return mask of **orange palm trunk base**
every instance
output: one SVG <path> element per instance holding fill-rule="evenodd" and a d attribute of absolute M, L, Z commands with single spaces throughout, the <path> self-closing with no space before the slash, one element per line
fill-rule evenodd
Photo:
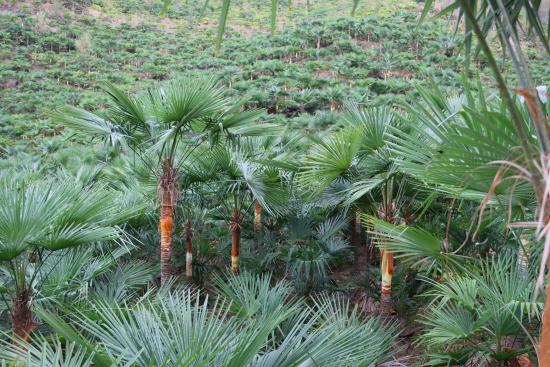
<path fill-rule="evenodd" d="M 232 261 L 231 266 L 232 270 L 236 272 L 239 270 L 240 266 L 240 246 L 241 228 L 237 226 L 232 231 L 232 246 L 231 255 Z"/>
<path fill-rule="evenodd" d="M 261 229 L 261 206 L 257 200 L 255 202 L 255 207 L 254 226 L 254 230 L 255 232 L 259 232 Z"/>
<path fill-rule="evenodd" d="M 385 250 L 381 250 L 382 269 L 381 298 L 381 316 L 386 317 L 390 315 L 391 307 L 391 292 L 393 272 L 394 268 L 394 264 L 393 260 L 394 254 Z"/>
<path fill-rule="evenodd" d="M 172 214 L 170 213 L 160 219 L 161 245 L 161 285 L 171 276 L 171 264 L 172 242 L 172 233 L 173 223 Z"/>

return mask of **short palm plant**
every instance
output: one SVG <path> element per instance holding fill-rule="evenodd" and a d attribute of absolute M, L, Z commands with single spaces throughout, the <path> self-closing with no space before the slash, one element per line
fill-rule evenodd
<path fill-rule="evenodd" d="M 10 310 L 14 335 L 19 339 L 26 339 L 30 333 L 37 325 L 33 320 L 32 308 L 33 302 L 41 288 L 37 283 L 44 285 L 49 280 L 41 278 L 48 275 L 42 271 L 42 266 L 49 264 L 47 259 L 58 251 L 70 248 L 121 239 L 124 233 L 116 226 L 145 208 L 141 205 L 129 208 L 121 206 L 120 194 L 107 190 L 100 186 L 87 188 L 75 182 L 56 182 L 22 183 L 8 179 L 0 181 L 0 259 L 4 265 L 2 293 L 7 294 L 11 304 Z"/>
<path fill-rule="evenodd" d="M 304 300 L 292 295 L 292 288 L 282 280 L 272 285 L 271 275 L 257 276 L 245 272 L 238 276 L 229 274 L 229 279 L 216 279 L 221 296 L 210 309 L 197 292 L 184 289 L 171 293 L 162 291 L 145 297 L 137 304 L 131 305 L 121 302 L 113 305 L 98 304 L 88 309 L 80 307 L 63 318 L 46 309 L 38 310 L 39 315 L 61 336 L 80 359 L 73 366 L 106 366 L 118 365 L 151 366 L 259 367 L 338 366 L 369 366 L 381 364 L 388 358 L 393 345 L 395 329 L 384 327 L 375 318 L 363 322 L 360 314 L 343 301 L 327 297 L 316 299 L 313 307 L 306 306 Z M 38 349 L 23 341 L 22 346 L 7 345 L 0 353 L 0 358 L 10 362 L 23 352 L 21 348 L 28 348 L 32 359 L 51 359 L 50 348 Z"/>
<path fill-rule="evenodd" d="M 259 206 L 271 214 L 280 213 L 287 201 L 288 195 L 278 176 L 278 170 L 266 167 L 255 161 L 244 140 L 233 148 L 222 146 L 210 150 L 196 159 L 190 169 L 196 181 L 201 181 L 205 188 L 203 191 L 209 192 L 219 209 L 219 213 L 227 222 L 232 234 L 232 270 L 239 271 L 242 227 L 244 217 L 243 212 L 248 212 L 251 207 Z"/>

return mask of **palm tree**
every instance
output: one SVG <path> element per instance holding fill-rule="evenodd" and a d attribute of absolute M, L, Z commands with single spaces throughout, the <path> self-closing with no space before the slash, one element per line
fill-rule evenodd
<path fill-rule="evenodd" d="M 330 104 L 331 113 L 334 112 L 335 107 L 337 103 L 338 102 L 342 100 L 344 96 L 344 93 L 342 89 L 337 87 L 333 88 L 332 87 L 328 87 L 320 92 L 320 97 L 324 100 L 325 100 L 331 103 Z"/>
<path fill-rule="evenodd" d="M 295 101 L 300 103 L 300 110 L 302 115 L 304 114 L 305 110 L 305 106 L 316 101 L 316 93 L 313 91 L 309 89 L 302 89 L 302 90 L 293 94 L 292 97 Z"/>
<path fill-rule="evenodd" d="M 365 213 L 372 213 L 380 219 L 389 223 L 400 223 L 403 211 L 410 205 L 418 194 L 408 177 L 400 172 L 392 161 L 392 155 L 385 141 L 385 135 L 397 124 L 390 109 L 386 107 L 381 108 L 361 109 L 356 105 L 348 104 L 342 117 L 344 122 L 342 130 L 322 140 L 311 136 L 309 137 L 314 144 L 310 153 L 304 159 L 304 166 L 298 174 L 298 182 L 314 196 L 319 196 L 348 207 L 353 206 Z M 393 253 L 381 248 L 382 284 L 381 314 L 385 316 L 389 316 L 391 304 L 391 283 L 393 271 Z"/>
<path fill-rule="evenodd" d="M 232 234 L 231 269 L 236 272 L 240 270 L 240 251 L 242 228 L 244 213 L 248 207 L 257 205 L 271 214 L 279 213 L 288 201 L 286 193 L 279 183 L 278 171 L 273 173 L 252 159 L 257 157 L 252 156 L 245 143 L 241 143 L 232 148 L 222 146 L 211 150 L 197 158 L 195 172 L 201 172 L 204 178 L 204 183 L 209 187 L 212 194 L 217 197 L 219 205 L 227 210 L 222 215 L 226 220 Z"/>
<path fill-rule="evenodd" d="M 388 76 L 391 76 L 391 71 L 394 67 L 396 63 L 396 57 L 397 56 L 386 53 L 382 59 L 380 63 L 380 69 L 385 70 L 384 75 L 384 80 L 386 81 Z"/>
<path fill-rule="evenodd" d="M 161 236 L 161 283 L 165 282 L 171 275 L 172 232 L 174 207 L 178 195 L 177 182 L 183 164 L 199 146 L 207 142 L 207 137 L 214 138 L 216 134 L 229 133 L 228 129 L 241 127 L 252 122 L 263 112 L 254 110 L 236 112 L 240 105 L 228 107 L 229 101 L 224 98 L 225 89 L 218 86 L 215 79 L 187 79 L 152 88 L 146 93 L 140 94 L 135 97 L 128 97 L 117 88 L 109 84 L 103 86 L 110 99 L 112 107 L 107 118 L 74 107 L 62 107 L 56 112 L 49 112 L 48 116 L 84 135 L 101 138 L 105 144 L 126 152 L 130 152 L 146 161 L 157 175 L 161 210 L 160 209 L 159 229 Z M 248 128 L 239 134 L 255 133 L 253 128 Z"/>
<path fill-rule="evenodd" d="M 304 88 L 309 88 L 313 82 L 315 80 L 314 79 L 310 73 L 301 73 L 296 76 L 296 80 L 299 82 L 300 86 L 300 91 L 304 90 Z"/>
<path fill-rule="evenodd" d="M 143 205 L 121 210 L 120 194 L 97 187 L 86 187 L 73 181 L 57 182 L 21 183 L 8 177 L 0 181 L 0 240 L 2 244 L 0 259 L 6 267 L 7 280 L 1 292 L 7 294 L 11 301 L 10 311 L 15 343 L 28 339 L 30 332 L 38 325 L 33 319 L 32 307 L 36 296 L 36 288 L 29 285 L 35 282 L 48 258 L 57 251 L 70 248 L 115 240 L 122 238 L 122 231 L 115 226 L 123 222 L 143 209 Z"/>
<path fill-rule="evenodd" d="M 284 96 L 289 95 L 288 94 L 285 89 L 282 88 L 276 85 L 272 85 L 267 88 L 267 93 L 273 98 L 275 98 L 275 113 L 278 114 L 279 112 L 279 99 Z"/>

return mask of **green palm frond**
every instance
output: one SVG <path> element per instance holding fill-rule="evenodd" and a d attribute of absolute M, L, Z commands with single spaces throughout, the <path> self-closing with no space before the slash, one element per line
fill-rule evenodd
<path fill-rule="evenodd" d="M 390 251 L 396 254 L 396 257 L 401 257 L 407 260 L 413 260 L 413 266 L 420 266 L 421 269 L 427 268 L 427 273 L 439 271 L 448 267 L 452 269 L 461 269 L 468 263 L 464 257 L 446 252 L 443 245 L 443 241 L 431 234 L 419 228 L 408 227 L 403 225 L 396 226 L 368 215 L 363 215 L 363 220 L 372 229 L 368 231 L 373 237 L 373 242 L 382 249 Z"/>
<path fill-rule="evenodd" d="M 354 127 L 362 129 L 363 133 L 362 149 L 370 151 L 375 151 L 385 146 L 386 133 L 387 127 L 392 124 L 393 116 L 392 110 L 388 107 L 360 108 L 357 104 L 347 103 L 345 105 L 345 111 L 342 115 L 342 120 L 346 123 Z"/>
<path fill-rule="evenodd" d="M 277 307 L 257 320 L 245 323 L 234 318 L 229 318 L 222 303 L 214 303 L 216 311 L 212 312 L 205 304 L 200 306 L 198 294 L 182 289 L 176 294 L 161 294 L 154 302 L 132 308 L 122 305 L 98 305 L 96 316 L 102 320 L 100 324 L 83 313 L 75 315 L 71 325 L 49 311 L 37 310 L 38 314 L 66 339 L 74 342 L 86 349 L 87 355 L 93 355 L 94 364 L 101 365 L 109 362 L 107 356 L 120 354 L 122 350 L 126 351 L 121 358 L 122 363 L 128 363 L 131 359 L 137 365 L 147 366 L 151 364 L 166 366 L 241 366 L 250 364 L 265 343 L 266 339 L 280 323 L 294 312 L 292 308 L 282 305 Z M 102 341 L 101 347 L 92 344 L 81 336 L 81 331 Z"/>
<path fill-rule="evenodd" d="M 282 366 L 286 367 L 309 366 L 359 366 L 379 364 L 389 356 L 389 349 L 394 338 L 389 335 L 395 334 L 395 327 L 381 328 L 378 320 L 372 318 L 365 322 L 360 320 L 356 310 L 351 310 L 348 303 L 339 302 L 328 297 L 324 297 L 315 301 L 318 310 L 314 312 L 303 312 L 297 315 L 294 326 L 289 331 L 281 345 L 276 349 L 262 356 L 254 366 L 263 367 L 269 367 Z"/>
<path fill-rule="evenodd" d="M 131 139 L 123 127 L 115 124 L 107 119 L 86 110 L 70 106 L 61 106 L 55 111 L 45 111 L 45 115 L 62 125 L 73 129 L 85 136 L 93 138 L 100 138 L 105 145 L 117 148 L 121 146 L 128 151 L 128 144 Z"/>
<path fill-rule="evenodd" d="M 356 162 L 356 157 L 361 147 L 364 131 L 360 128 L 348 127 L 343 130 L 328 136 L 323 140 L 317 138 L 309 134 L 305 136 L 315 143 L 311 153 L 304 158 L 304 165 L 298 174 L 297 178 L 300 185 L 312 192 L 312 195 L 318 194 L 333 181 L 345 173 L 353 176 L 353 167 Z"/>
<path fill-rule="evenodd" d="M 433 315 L 426 319 L 425 323 L 432 329 L 421 337 L 427 344 L 432 345 L 447 343 L 459 340 L 469 340 L 474 334 L 482 329 L 484 322 L 490 317 L 487 315 L 483 318 L 476 319 L 475 314 L 458 305 L 450 304 L 440 309 L 431 309 Z"/>
<path fill-rule="evenodd" d="M 86 354 L 84 348 L 73 342 L 67 342 L 63 344 L 59 341 L 52 343 L 42 337 L 38 337 L 38 343 L 33 344 L 23 341 L 21 347 L 5 350 L 0 353 L 0 359 L 2 359 L 2 365 L 6 366 L 5 362 L 9 362 L 11 366 L 23 367 L 88 367 L 94 364 L 93 357 Z M 111 358 L 112 366 L 121 367 L 125 366 L 129 367 L 132 366 L 138 356 L 126 363 L 120 363 L 120 358 Z M 61 349 L 65 352 L 61 354 Z"/>
<path fill-rule="evenodd" d="M 291 296 L 292 291 L 292 287 L 284 281 L 279 281 L 273 286 L 271 286 L 272 278 L 270 274 L 255 276 L 248 272 L 244 272 L 238 275 L 229 274 L 227 280 L 218 276 L 213 280 L 220 295 L 226 299 L 230 312 L 241 318 L 246 319 L 258 317 L 263 317 L 273 312 L 284 304 L 288 307 L 292 308 L 296 310 L 299 302 L 297 298 Z"/>
<path fill-rule="evenodd" d="M 434 281 L 429 281 L 435 289 L 427 293 L 427 295 L 433 295 L 438 297 L 442 297 L 438 302 L 441 308 L 451 300 L 458 303 L 468 311 L 473 312 L 475 307 L 480 303 L 477 301 L 479 283 L 476 280 L 463 277 L 458 274 L 454 274 L 454 276 L 449 278 L 446 283 L 442 283 Z"/>
<path fill-rule="evenodd" d="M 201 78 L 190 79 L 178 80 L 180 81 L 170 83 L 166 86 L 153 88 L 149 93 L 151 97 L 151 106 L 149 112 L 152 116 L 157 118 L 160 122 L 174 125 L 174 133 L 178 133 L 184 129 L 188 128 L 189 124 L 193 121 L 207 118 L 222 109 L 228 101 L 224 97 L 225 90 L 217 85 L 217 80 L 214 78 Z"/>
<path fill-rule="evenodd" d="M 120 237 L 120 230 L 111 225 L 110 220 L 119 215 L 119 220 L 124 220 L 125 216 L 122 212 L 117 214 L 117 203 L 113 196 L 105 195 L 105 191 L 100 188 L 84 189 L 78 184 L 73 182 L 57 183 L 46 183 L 30 185 L 2 182 L 0 186 L 1 217 L 0 232 L 0 259 L 4 261 L 13 259 L 30 245 L 37 245 L 52 250 L 56 250 L 91 243 L 111 240 Z"/>

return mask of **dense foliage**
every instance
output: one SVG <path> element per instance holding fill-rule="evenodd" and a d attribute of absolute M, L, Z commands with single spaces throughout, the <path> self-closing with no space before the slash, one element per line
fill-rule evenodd
<path fill-rule="evenodd" d="M 0 14 L 0 23 L 3 61 L 0 71 L 2 86 L 2 107 L 0 114 L 4 143 L 13 144 L 18 140 L 58 135 L 65 126 L 45 117 L 44 111 L 68 103 L 91 111 L 105 107 L 107 101 L 100 91 L 102 82 L 114 83 L 126 93 L 134 93 L 160 80 L 175 79 L 185 75 L 214 75 L 230 86 L 230 95 L 235 99 L 247 98 L 247 106 L 266 108 L 272 113 L 278 113 L 277 121 L 308 129 L 324 129 L 334 124 L 337 118 L 329 113 L 340 110 L 344 100 L 351 100 L 363 105 L 394 104 L 416 85 L 425 85 L 429 76 L 435 77 L 438 84 L 453 93 L 461 91 L 460 60 L 454 59 L 455 47 L 449 45 L 452 35 L 443 22 L 427 23 L 416 29 L 417 9 L 411 8 L 386 15 L 368 15 L 364 17 L 315 18 L 315 13 L 305 21 L 297 14 L 292 26 L 279 31 L 271 43 L 269 35 L 255 30 L 253 21 L 245 34 L 246 24 L 228 30 L 222 49 L 217 56 L 213 56 L 213 28 L 198 29 L 192 24 L 163 24 L 147 16 L 130 18 L 131 9 L 118 9 L 122 13 L 119 19 L 107 12 L 75 14 L 56 4 L 38 4 L 36 10 L 13 6 L 14 13 Z M 543 70 L 548 66 L 547 60 L 538 60 L 536 47 L 531 47 L 535 64 L 534 77 L 542 83 L 548 79 Z M 491 76 L 485 65 L 480 64 L 482 72 Z M 199 9 L 188 11 L 196 16 Z M 180 12 L 189 7 L 180 5 Z M 177 17 L 191 16 L 177 13 Z"/>
<path fill-rule="evenodd" d="M 548 137 L 547 69 L 550 64 L 544 31 L 528 0 L 503 4 L 481 1 L 477 20 L 465 0 L 451 4 L 449 21 L 423 22 L 422 5 L 407 2 L 364 5 L 337 1 L 303 2 L 274 2 L 279 23 L 274 34 L 267 33 L 271 5 L 237 1 L 232 8 L 219 53 L 216 47 L 216 20 L 223 4 L 172 2 L 161 21 L 162 2 L 96 1 L 4 3 L 0 19 L 1 64 L 0 279 L 2 342 L 0 357 L 6 365 L 57 366 L 541 366 L 549 359 L 550 316 L 545 288 L 550 240 Z"/>

